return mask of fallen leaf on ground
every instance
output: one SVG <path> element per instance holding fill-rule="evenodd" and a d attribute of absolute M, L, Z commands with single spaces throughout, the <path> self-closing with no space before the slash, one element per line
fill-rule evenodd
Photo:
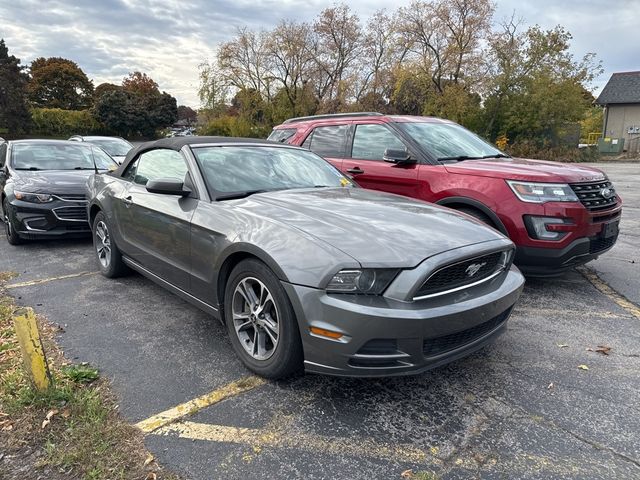
<path fill-rule="evenodd" d="M 153 455 L 149 453 L 146 458 L 144 462 L 143 467 L 145 467 L 151 463 L 154 459 L 154 457 Z"/>
<path fill-rule="evenodd" d="M 52 418 L 52 417 L 58 413 L 58 411 L 57 409 L 53 409 L 48 412 L 42 424 L 41 428 L 43 429 L 47 427 L 49 425 Z"/>
<path fill-rule="evenodd" d="M 157 476 L 155 472 L 149 472 L 147 476 L 146 475 L 146 480 L 156 480 Z"/>
<path fill-rule="evenodd" d="M 567 344 L 558 344 L 556 345 L 560 348 L 567 348 L 570 346 Z"/>
<path fill-rule="evenodd" d="M 554 387 L 554 383 L 552 382 L 548 385 L 547 389 L 553 389 Z"/>
<path fill-rule="evenodd" d="M 409 469 L 402 472 L 401 475 L 402 478 L 411 478 L 414 476 L 413 471 L 412 469 Z"/>
<path fill-rule="evenodd" d="M 69 409 L 67 408 L 66 408 L 62 411 L 61 416 L 64 418 L 68 418 L 71 414 Z"/>
<path fill-rule="evenodd" d="M 582 365 L 578 365 L 578 369 L 585 370 L 589 370 L 589 367 L 587 365 L 581 364 Z"/>
<path fill-rule="evenodd" d="M 603 355 L 607 355 L 608 356 L 611 349 L 611 347 L 600 345 L 598 345 L 596 350 L 594 351 Z"/>
<path fill-rule="evenodd" d="M 593 349 L 589 347 L 588 347 L 584 350 L 591 352 L 593 351 Z"/>

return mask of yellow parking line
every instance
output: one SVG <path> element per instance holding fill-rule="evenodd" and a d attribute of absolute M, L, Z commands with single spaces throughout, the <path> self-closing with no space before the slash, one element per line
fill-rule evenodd
<path fill-rule="evenodd" d="M 47 283 L 54 281 L 85 276 L 93 275 L 99 272 L 96 271 L 92 271 L 90 272 L 83 272 L 72 274 L 64 275 L 53 277 L 22 282 L 6 285 L 7 289 L 25 287 Z"/>
<path fill-rule="evenodd" d="M 265 446 L 287 448 L 332 455 L 349 455 L 357 457 L 366 457 L 411 463 L 428 463 L 441 465 L 442 461 L 433 455 L 439 451 L 435 448 L 425 450 L 412 445 L 380 443 L 369 439 L 328 436 L 302 432 L 288 432 L 265 429 L 255 429 L 198 423 L 186 421 L 166 426 L 153 433 L 157 435 L 175 435 L 184 439 L 234 443 L 249 445 L 256 451 Z"/>
<path fill-rule="evenodd" d="M 90 272 L 83 272 L 40 279 L 10 284 L 5 287 L 9 289 L 14 288 L 24 287 L 42 284 L 47 283 L 54 281 L 85 276 L 92 275 L 99 273 L 96 271 L 92 271 Z"/>
<path fill-rule="evenodd" d="M 149 418 L 139 422 L 135 425 L 145 433 L 150 433 L 162 427 L 164 427 L 188 415 L 193 414 L 206 407 L 226 399 L 251 390 L 266 383 L 264 379 L 254 376 L 249 376 L 223 386 L 211 392 L 199 397 L 157 414 Z"/>
<path fill-rule="evenodd" d="M 626 311 L 640 320 L 640 308 L 622 296 L 602 280 L 599 277 L 594 271 L 584 267 L 577 269 L 595 288 L 608 297 Z"/>

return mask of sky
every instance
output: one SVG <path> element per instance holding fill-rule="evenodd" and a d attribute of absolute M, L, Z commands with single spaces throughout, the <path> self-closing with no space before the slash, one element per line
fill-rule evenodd
<path fill-rule="evenodd" d="M 197 107 L 198 65 L 204 61 L 214 59 L 217 45 L 231 38 L 239 27 L 269 30 L 283 19 L 310 21 L 323 9 L 333 5 L 334 1 L 314 0 L 48 0 L 0 0 L 0 38 L 4 38 L 10 53 L 17 56 L 26 64 L 38 57 L 60 56 L 75 61 L 97 85 L 103 82 L 119 83 L 130 72 L 138 70 L 147 73 L 159 84 L 160 88 L 176 97 L 179 103 Z M 495 22 L 514 14 L 525 21 L 525 26 L 537 24 L 544 28 L 551 28 L 560 23 L 573 34 L 571 51 L 577 59 L 590 52 L 595 52 L 605 71 L 592 85 L 596 93 L 601 90 L 613 72 L 640 70 L 640 26 L 637 22 L 640 0 L 496 0 Z M 375 11 L 382 8 L 392 11 L 401 6 L 409 4 L 411 0 L 349 0 L 348 4 L 363 22 Z"/>

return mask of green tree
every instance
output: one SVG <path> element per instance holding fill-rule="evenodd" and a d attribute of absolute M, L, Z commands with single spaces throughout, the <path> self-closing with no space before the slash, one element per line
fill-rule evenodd
<path fill-rule="evenodd" d="M 30 68 L 31 79 L 28 85 L 28 93 L 30 101 L 34 107 L 47 108 L 59 108 L 69 110 L 79 110 L 91 107 L 93 92 L 93 84 L 76 63 L 70 60 L 58 57 L 45 58 L 41 57 L 32 62 Z"/>
<path fill-rule="evenodd" d="M 10 134 L 26 131 L 29 129 L 31 117 L 26 104 L 26 88 L 28 81 L 28 76 L 24 71 L 24 67 L 20 65 L 20 60 L 13 55 L 9 56 L 7 48 L 3 39 L 0 39 L 0 128 L 6 128 Z"/>

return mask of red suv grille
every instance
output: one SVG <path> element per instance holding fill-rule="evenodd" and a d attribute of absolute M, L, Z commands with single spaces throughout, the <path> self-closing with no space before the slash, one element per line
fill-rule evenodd
<path fill-rule="evenodd" d="M 595 182 L 575 184 L 569 184 L 584 206 L 591 211 L 609 208 L 617 204 L 617 197 L 614 189 L 610 181 L 604 181 L 600 182 Z M 607 198 L 603 193 L 608 190 L 611 192 L 611 196 Z"/>

